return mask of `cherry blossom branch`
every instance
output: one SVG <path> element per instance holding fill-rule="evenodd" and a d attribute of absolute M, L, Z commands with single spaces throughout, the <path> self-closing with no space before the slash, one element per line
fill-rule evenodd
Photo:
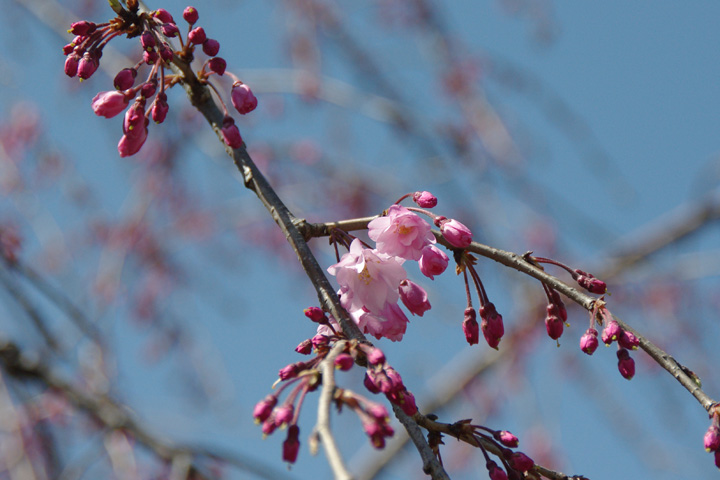
<path fill-rule="evenodd" d="M 586 294 L 568 285 L 559 279 L 547 273 L 525 258 L 532 252 L 521 255 L 492 247 L 473 241 L 466 250 L 487 258 L 532 277 L 561 293 L 591 313 L 598 298 Z M 661 349 L 613 314 L 613 317 L 623 329 L 630 331 L 640 340 L 640 347 L 692 394 L 705 410 L 709 411 L 717 402 L 708 396 L 688 373 L 686 368 L 678 362 L 670 355 Z M 355 230 L 367 229 L 367 225 L 374 217 L 368 217 L 340 222 L 313 224 L 303 224 L 304 236 L 309 237 L 327 235 L 336 224 L 351 227 Z M 438 243 L 453 251 L 457 250 L 445 240 L 439 231 L 433 230 Z"/>
<path fill-rule="evenodd" d="M 336 479 L 348 480 L 352 478 L 339 451 L 330 427 L 330 410 L 335 389 L 335 376 L 334 378 L 335 367 L 334 362 L 336 357 L 344 350 L 347 343 L 346 341 L 339 341 L 333 347 L 324 360 L 319 365 L 322 375 L 322 388 L 320 397 L 318 403 L 318 418 L 315 430 L 319 435 L 325 450 L 329 465 L 333 471 Z"/>
<path fill-rule="evenodd" d="M 244 146 L 236 149 L 226 146 L 226 151 L 232 159 L 243 177 L 245 186 L 254 192 L 270 213 L 273 219 L 278 225 L 295 252 L 302 267 L 316 289 L 320 303 L 339 323 L 346 336 L 351 339 L 366 341 L 365 337 L 341 305 L 336 293 L 316 259 L 299 228 L 307 222 L 294 217 L 259 170 Z M 207 87 L 199 81 L 188 63 L 175 56 L 172 66 L 175 71 L 183 76 L 180 83 L 184 86 L 192 104 L 206 119 L 224 145 L 221 129 L 224 116 L 213 100 Z M 398 408 L 394 408 L 394 412 L 408 432 L 423 460 L 423 471 L 431 474 L 434 479 L 449 478 L 433 454 L 420 430 L 413 420 Z"/>

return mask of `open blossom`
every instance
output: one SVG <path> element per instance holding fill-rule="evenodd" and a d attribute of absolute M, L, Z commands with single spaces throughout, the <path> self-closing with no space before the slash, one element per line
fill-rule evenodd
<path fill-rule="evenodd" d="M 359 239 L 354 239 L 350 246 L 349 252 L 345 253 L 338 263 L 328 268 L 329 273 L 336 276 L 338 282 L 341 287 L 341 301 L 344 307 L 349 310 L 358 310 L 365 309 L 370 312 L 377 314 L 384 309 L 387 303 L 396 303 L 399 297 L 398 290 L 401 281 L 407 278 L 407 276 L 400 259 L 364 247 Z"/>
<path fill-rule="evenodd" d="M 368 225 L 368 236 L 377 243 L 377 250 L 385 254 L 397 256 L 410 260 L 420 260 L 423 248 L 436 242 L 429 224 L 423 219 L 413 212 L 404 207 L 397 205 L 392 205 L 387 211 L 387 215 L 372 220 Z"/>
<path fill-rule="evenodd" d="M 407 327 L 408 319 L 404 313 L 396 303 L 387 302 L 377 315 L 364 309 L 349 310 L 350 315 L 363 333 L 371 334 L 378 339 L 385 337 L 392 341 L 398 341 L 402 339 Z"/>

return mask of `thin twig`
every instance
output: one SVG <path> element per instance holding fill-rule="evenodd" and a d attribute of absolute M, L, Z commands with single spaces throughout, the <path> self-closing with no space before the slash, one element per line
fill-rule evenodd
<path fill-rule="evenodd" d="M 330 427 L 330 410 L 335 389 L 335 382 L 334 373 L 335 369 L 334 362 L 335 358 L 343 351 L 347 343 L 346 341 L 339 341 L 333 347 L 326 357 L 319 365 L 322 375 L 322 388 L 318 404 L 318 419 L 315 429 L 319 434 L 326 453 L 329 464 L 334 473 L 336 479 L 349 480 L 353 478 L 347 468 L 338 448 Z"/>

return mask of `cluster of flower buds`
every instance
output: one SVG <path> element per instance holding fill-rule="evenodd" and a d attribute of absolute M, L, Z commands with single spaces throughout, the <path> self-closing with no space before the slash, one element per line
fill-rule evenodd
<path fill-rule="evenodd" d="M 0 257 L 9 265 L 16 264 L 21 246 L 21 240 L 17 230 L 18 229 L 11 225 L 0 225 Z"/>
<path fill-rule="evenodd" d="M 203 65 L 198 75 L 199 80 L 217 90 L 208 80 L 211 74 L 224 75 L 227 61 L 217 55 L 220 48 L 219 41 L 209 38 L 202 27 L 193 28 L 199 17 L 197 10 L 189 6 L 183 11 L 183 18 L 188 24 L 188 32 L 185 42 L 171 14 L 162 8 L 151 12 L 141 12 L 138 0 L 127 0 L 127 10 L 118 4 L 114 7 L 119 16 L 102 25 L 86 21 L 74 22 L 68 31 L 76 37 L 62 49 L 66 56 L 65 73 L 71 77 L 77 76 L 82 80 L 90 78 L 97 69 L 104 47 L 115 37 L 125 35 L 129 38 L 139 38 L 143 58 L 134 66 L 122 69 L 114 78 L 115 91 L 99 92 L 91 103 L 96 115 L 111 118 L 126 110 L 123 126 L 123 135 L 118 145 L 118 151 L 121 157 L 133 155 L 139 151 L 147 139 L 149 119 L 159 124 L 165 121 L 169 109 L 166 90 L 182 80 L 174 75 L 166 75 L 165 70 L 176 57 L 189 64 L 193 60 L 195 47 L 201 47 L 204 54 L 210 57 Z M 245 114 L 257 108 L 257 100 L 248 87 L 232 74 L 228 72 L 234 81 L 231 94 L 232 103 L 240 114 Z M 223 102 L 225 116 L 221 129 L 224 140 L 232 148 L 242 147 L 242 139 L 233 119 Z M 145 64 L 150 70 L 145 80 L 136 86 L 137 70 Z M 175 51 L 169 42 L 173 38 L 178 38 L 181 46 L 180 50 Z"/>
<path fill-rule="evenodd" d="M 720 404 L 715 404 L 710 410 L 711 424 L 704 436 L 704 447 L 707 452 L 713 453 L 715 464 L 720 469 Z"/>
<path fill-rule="evenodd" d="M 489 300 L 483 284 L 474 266 L 475 258 L 467 252 L 456 252 L 455 257 L 458 263 L 458 270 L 463 271 L 466 292 L 467 304 L 462 325 L 464 335 L 468 344 L 473 345 L 479 343 L 479 330 L 482 332 L 488 346 L 497 350 L 501 339 L 504 335 L 504 325 L 502 317 L 497 311 L 495 305 Z M 478 310 L 481 320 L 479 325 L 476 319 L 476 312 L 472 305 L 471 290 L 468 276 L 469 272 L 478 295 L 480 306 Z"/>
<path fill-rule="evenodd" d="M 450 426 L 450 430 L 459 437 L 467 438 L 471 437 L 476 445 L 481 449 L 486 461 L 486 466 L 491 480 L 502 480 L 526 478 L 535 478 L 524 475 L 535 467 L 534 461 L 524 453 L 519 451 L 513 451 L 519 444 L 518 438 L 510 432 L 505 430 L 494 430 L 481 425 L 471 424 L 472 420 L 462 420 Z M 491 460 L 486 447 L 488 443 L 494 447 L 492 450 L 501 462 L 502 468 L 496 461 Z"/>
<path fill-rule="evenodd" d="M 392 403 L 400 407 L 404 413 L 410 416 L 414 415 L 418 411 L 413 394 L 407 390 L 399 373 L 393 368 L 386 363 L 385 356 L 379 349 L 365 345 L 358 345 L 365 351 L 368 362 L 368 366 L 364 380 L 365 387 L 373 394 L 384 393 L 388 400 Z"/>
<path fill-rule="evenodd" d="M 629 380 L 633 378 L 635 374 L 635 365 L 634 361 L 630 356 L 629 351 L 638 349 L 640 342 L 636 335 L 620 326 L 618 322 L 614 320 L 602 300 L 598 300 L 595 307 L 591 313 L 590 326 L 580 339 L 580 347 L 582 351 L 589 355 L 594 353 L 599 343 L 597 338 L 598 332 L 595 327 L 596 322 L 604 327 L 603 328 L 601 339 L 606 346 L 610 346 L 613 342 L 617 342 L 618 346 L 617 356 L 618 358 L 618 369 L 622 376 Z"/>
<path fill-rule="evenodd" d="M 357 363 L 368 366 L 364 384 L 372 393 L 384 393 L 390 402 L 399 406 L 410 416 L 418 412 L 414 397 L 404 385 L 398 372 L 388 365 L 383 351 L 368 344 L 346 339 L 335 320 L 318 307 L 310 307 L 303 310 L 306 317 L 319 325 L 318 332 L 315 336 L 300 343 L 295 350 L 299 353 L 308 355 L 314 352 L 315 356 L 307 361 L 294 362 L 279 370 L 278 379 L 273 387 L 281 384 L 277 391 L 267 396 L 255 406 L 253 413 L 256 423 L 262 424 L 263 436 L 271 435 L 277 428 L 288 428 L 287 437 L 283 444 L 283 460 L 292 463 L 296 460 L 300 445 L 297 421 L 303 400 L 308 392 L 316 390 L 322 383 L 321 364 L 336 345 L 342 349 L 334 355 L 333 363 L 335 370 L 348 371 Z M 333 398 L 339 411 L 344 406 L 351 408 L 358 416 L 373 446 L 383 449 L 386 439 L 395 433 L 388 423 L 389 419 L 387 409 L 381 405 L 347 389 L 336 388 Z M 283 392 L 290 388 L 290 392 L 282 402 L 278 401 Z M 344 342 L 342 347 L 336 342 Z"/>

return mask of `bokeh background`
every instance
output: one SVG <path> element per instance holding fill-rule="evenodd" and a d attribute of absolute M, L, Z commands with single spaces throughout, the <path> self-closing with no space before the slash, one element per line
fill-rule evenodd
<path fill-rule="evenodd" d="M 296 215 L 317 223 L 377 214 L 406 192 L 429 189 L 439 197 L 437 212 L 469 225 L 480 242 L 519 253 L 531 250 L 594 273 L 609 282 L 609 308 L 698 374 L 708 395 L 718 396 L 720 277 L 720 161 L 718 155 L 720 57 L 717 2 L 652 3 L 510 0 L 442 2 L 399 0 L 360 2 L 320 1 L 197 1 L 201 27 L 221 44 L 220 55 L 259 98 L 258 110 L 237 120 L 252 156 Z M 116 151 L 122 120 L 95 117 L 89 104 L 97 92 L 111 89 L 114 73 L 138 60 L 138 40 L 114 40 L 104 54 L 99 73 L 81 83 L 64 75 L 61 47 L 72 39 L 65 31 L 74 19 L 105 21 L 113 12 L 101 1 L 4 0 L 0 28 L 0 195 L 0 228 L 16 230 L 22 240 L 21 262 L 56 294 L 51 296 L 29 277 L 3 268 L 0 301 L 1 335 L 84 390 L 121 401 L 159 439 L 232 458 L 255 469 L 198 459 L 224 478 L 330 478 L 324 456 L 310 456 L 306 439 L 315 421 L 316 396 L 308 397 L 300 419 L 302 447 L 298 462 L 288 471 L 281 461 L 282 431 L 264 440 L 252 420 L 252 406 L 267 394 L 281 366 L 303 359 L 292 349 L 315 332 L 301 310 L 318 302 L 278 229 L 243 183 L 212 132 L 176 87 L 169 92 L 170 116 L 165 125 L 150 125 L 150 138 L 139 155 L 121 160 Z M 537 282 L 481 258 L 478 266 L 489 294 L 504 317 L 508 337 L 496 353 L 484 345 L 467 347 L 461 329 L 465 288 L 451 270 L 431 282 L 409 267 L 411 277 L 428 289 L 433 307 L 423 318 L 413 317 L 403 342 L 378 341 L 426 414 L 429 406 L 446 423 L 466 418 L 519 435 L 521 449 L 549 468 L 593 478 L 715 478 L 716 470 L 701 441 L 708 424 L 706 413 L 678 383 L 640 352 L 634 354 L 638 373 L 630 383 L 618 375 L 614 350 L 601 348 L 590 358 L 576 346 L 589 320 L 586 312 L 570 307 L 570 324 L 558 346 L 545 335 L 542 290 Z M 125 432 L 107 433 L 56 393 L 2 371 L 0 464 L 8 478 L 165 478 L 170 469 Z M 355 471 L 370 475 L 382 454 L 373 451 L 351 411 L 333 418 L 340 446 Z M 453 478 L 485 478 L 481 452 L 447 438 L 442 457 Z M 386 479 L 424 478 L 416 451 L 402 448 L 377 476 Z M 311 243 L 322 265 L 334 264 L 332 248 L 322 238 Z M 362 371 L 338 375 L 339 384 L 362 392 Z M 168 9 L 180 24 L 185 3 L 172 0 L 147 6 Z M 61 298 L 71 300 L 92 327 L 83 330 Z M 216 81 L 228 102 L 229 79 Z M 55 471 L 41 453 L 53 448 Z M 478 376 L 466 373 L 488 363 Z M 33 311 L 48 331 L 40 332 Z"/>

